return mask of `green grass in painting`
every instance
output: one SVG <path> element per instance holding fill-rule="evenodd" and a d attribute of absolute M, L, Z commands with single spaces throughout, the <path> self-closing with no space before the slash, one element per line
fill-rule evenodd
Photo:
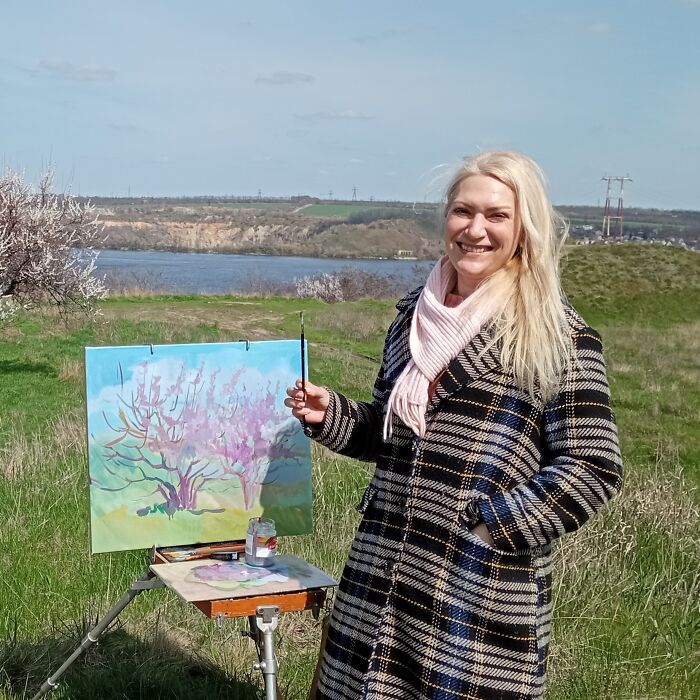
<path fill-rule="evenodd" d="M 700 474 L 700 255 L 657 247 L 614 246 L 572 250 L 565 265 L 566 288 L 572 302 L 603 336 L 626 467 L 625 492 L 585 528 L 560 542 L 555 591 L 556 603 L 548 698 L 554 700 L 695 698 L 700 681 L 697 641 L 700 634 L 700 556 L 697 545 Z M 82 349 L 84 345 L 231 340 L 295 336 L 298 330 L 298 310 L 305 310 L 311 380 L 331 385 L 353 396 L 368 397 L 381 353 L 384 331 L 395 312 L 391 301 L 368 301 L 334 306 L 296 298 L 184 297 L 109 299 L 98 324 L 61 326 L 52 315 L 30 315 L 5 329 L 0 348 L 0 573 L 0 699 L 29 698 L 101 613 L 105 612 L 144 568 L 143 551 L 88 556 L 86 461 L 84 443 Z M 99 646 L 76 662 L 53 698 L 256 698 L 261 685 L 259 674 L 251 671 L 252 645 L 240 636 L 240 621 L 218 627 L 165 590 L 139 595 Z M 280 550 L 297 554 L 338 577 L 359 517 L 354 509 L 373 467 L 314 448 L 314 535 L 283 539 Z M 284 614 L 278 635 L 282 686 L 287 699 L 304 698 L 316 656 L 320 626 L 307 614 Z"/>

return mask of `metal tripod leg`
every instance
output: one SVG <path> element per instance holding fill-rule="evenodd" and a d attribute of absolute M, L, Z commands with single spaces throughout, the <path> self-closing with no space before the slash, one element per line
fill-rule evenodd
<path fill-rule="evenodd" d="M 58 687 L 60 678 L 79 656 L 87 649 L 97 642 L 101 634 L 109 625 L 138 594 L 145 590 L 149 590 L 163 587 L 164 583 L 159 580 L 152 580 L 156 577 L 149 568 L 140 577 L 133 582 L 128 590 L 119 600 L 98 622 L 87 634 L 81 642 L 79 646 L 66 660 L 55 673 L 44 682 L 39 691 L 32 699 L 37 700 L 50 691 Z"/>
<path fill-rule="evenodd" d="M 249 616 L 250 634 L 256 645 L 259 661 L 254 666 L 255 670 L 259 670 L 263 673 L 266 695 L 266 700 L 278 700 L 277 676 L 278 664 L 275 652 L 274 639 L 274 633 L 279 621 L 279 607 L 274 605 L 257 607 L 255 616 Z"/>

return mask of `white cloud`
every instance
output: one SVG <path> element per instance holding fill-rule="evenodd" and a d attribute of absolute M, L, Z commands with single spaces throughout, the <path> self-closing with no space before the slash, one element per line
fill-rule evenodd
<path fill-rule="evenodd" d="M 254 82 L 272 85 L 289 85 L 296 84 L 311 83 L 315 81 L 315 77 L 309 74 L 300 72 L 282 71 L 270 72 L 272 73 L 259 74 Z"/>
<path fill-rule="evenodd" d="M 374 116 L 350 110 L 348 111 L 322 111 L 298 115 L 296 115 L 296 118 L 307 123 L 313 124 L 325 121 L 364 121 L 374 119 Z"/>
<path fill-rule="evenodd" d="M 53 78 L 78 81 L 110 81 L 114 79 L 116 74 L 112 69 L 100 66 L 90 65 L 76 65 L 64 60 L 49 59 L 45 59 L 40 61 L 36 68 L 36 72 Z"/>

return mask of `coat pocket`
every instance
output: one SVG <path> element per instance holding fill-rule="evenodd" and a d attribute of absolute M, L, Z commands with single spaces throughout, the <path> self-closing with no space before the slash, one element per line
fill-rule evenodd
<path fill-rule="evenodd" d="M 530 558 L 530 560 L 540 553 L 540 548 L 535 548 L 509 551 L 499 549 L 488 543 L 472 531 L 476 525 L 471 504 L 478 503 L 478 499 L 472 499 L 461 509 L 457 516 L 457 537 L 461 537 L 475 545 L 479 546 L 497 556 L 504 557 Z M 483 522 L 479 518 L 478 522 Z"/>
<path fill-rule="evenodd" d="M 536 685 L 539 669 L 537 626 L 538 592 L 535 577 L 533 557 L 531 551 L 507 552 L 498 550 L 488 544 L 470 530 L 469 526 L 459 518 L 453 531 L 446 563 L 446 576 L 441 611 L 444 616 L 445 631 L 451 635 L 451 653 L 464 660 L 465 668 L 472 668 L 475 674 L 486 672 L 481 664 L 485 654 L 488 659 L 487 666 L 498 667 L 499 659 L 508 658 L 514 681 L 511 690 L 528 695 Z"/>

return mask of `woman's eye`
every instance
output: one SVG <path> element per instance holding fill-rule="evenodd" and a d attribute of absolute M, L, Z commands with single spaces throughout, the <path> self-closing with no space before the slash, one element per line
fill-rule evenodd
<path fill-rule="evenodd" d="M 501 221 L 505 220 L 507 217 L 506 213 L 500 212 L 496 212 L 498 213 L 494 213 L 490 216 L 491 220 L 496 221 Z"/>
<path fill-rule="evenodd" d="M 454 208 L 452 213 L 458 216 L 467 216 L 469 215 L 469 211 L 467 209 L 460 207 Z"/>

